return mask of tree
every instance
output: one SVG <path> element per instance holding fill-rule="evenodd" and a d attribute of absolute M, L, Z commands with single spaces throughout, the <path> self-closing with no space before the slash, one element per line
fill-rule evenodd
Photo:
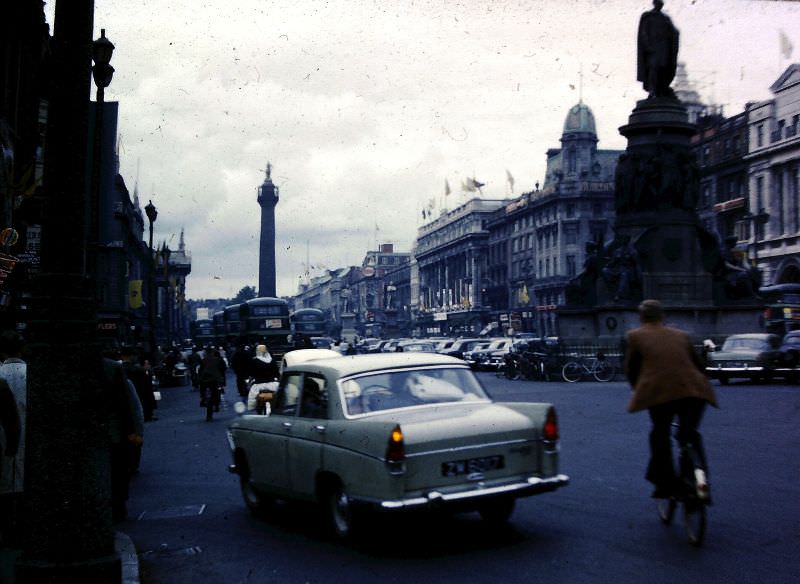
<path fill-rule="evenodd" d="M 256 287 L 252 286 L 245 286 L 239 291 L 233 300 L 234 304 L 238 303 L 242 303 L 246 301 L 257 297 Z"/>

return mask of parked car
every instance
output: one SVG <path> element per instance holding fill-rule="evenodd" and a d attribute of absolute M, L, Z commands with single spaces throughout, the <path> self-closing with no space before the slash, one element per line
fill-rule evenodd
<path fill-rule="evenodd" d="M 311 337 L 311 342 L 314 346 L 314 348 L 321 349 L 329 349 L 333 343 L 333 339 L 329 337 Z"/>
<path fill-rule="evenodd" d="M 462 339 L 457 339 L 450 347 L 439 352 L 442 354 L 455 357 L 463 360 L 463 352 L 472 349 L 477 343 L 485 342 L 485 339 L 475 338 L 464 338 Z"/>
<path fill-rule="evenodd" d="M 399 352 L 419 352 L 434 353 L 436 352 L 434 343 L 426 341 L 402 341 L 396 346 L 395 350 Z"/>
<path fill-rule="evenodd" d="M 761 381 L 765 381 L 774 377 L 781 367 L 780 337 L 774 334 L 763 333 L 733 334 L 726 339 L 721 348 L 709 354 L 709 363 L 705 371 L 710 377 L 718 379 L 723 384 L 727 384 L 731 378 L 742 378 Z"/>
<path fill-rule="evenodd" d="M 465 361 L 472 367 L 479 370 L 498 369 L 504 362 L 502 355 L 507 353 L 513 341 L 511 338 L 493 339 L 486 348 L 479 349 L 477 348 L 465 355 Z"/>
<path fill-rule="evenodd" d="M 490 346 L 491 340 L 485 339 L 487 340 L 480 341 L 473 344 L 468 350 L 464 350 L 462 359 L 469 365 L 473 368 L 475 368 L 476 362 L 475 358 L 473 356 L 474 353 L 485 350 Z"/>
<path fill-rule="evenodd" d="M 781 353 L 783 365 L 787 367 L 796 368 L 800 363 L 800 330 L 796 330 L 788 333 L 783 338 L 782 343 L 779 349 Z"/>
<path fill-rule="evenodd" d="M 569 477 L 559 472 L 559 436 L 556 410 L 550 403 L 493 403 L 464 361 L 435 354 L 395 353 L 311 360 L 284 369 L 269 415 L 242 414 L 227 429 L 234 462 L 229 469 L 238 475 L 245 504 L 257 515 L 266 511 L 274 497 L 319 503 L 332 533 L 341 537 L 351 534 L 367 511 L 399 512 L 416 509 L 478 511 L 486 521 L 501 522 L 510 518 L 517 498 L 548 492 L 569 484 Z"/>

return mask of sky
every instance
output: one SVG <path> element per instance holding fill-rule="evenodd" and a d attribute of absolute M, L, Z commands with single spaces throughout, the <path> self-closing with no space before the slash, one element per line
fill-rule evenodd
<path fill-rule="evenodd" d="M 638 100 L 647 97 L 636 78 L 636 32 L 640 14 L 653 6 L 648 0 L 517 0 L 513 1 L 311 0 L 95 0 L 95 39 L 103 27 L 116 48 L 111 62 L 116 71 L 105 100 L 120 102 L 120 171 L 132 193 L 136 185 L 143 206 L 151 199 L 159 211 L 154 238 L 175 248 L 182 228 L 193 269 L 187 280 L 188 298 L 232 297 L 244 286 L 257 286 L 260 209 L 255 199 L 268 161 L 281 198 L 276 210 L 277 292 L 283 296 L 295 295 L 302 278 L 349 265 L 360 265 L 366 251 L 391 242 L 397 251 L 410 251 L 423 220 L 421 211 L 434 201 L 436 213 L 467 201 L 460 185 L 471 176 L 483 183 L 483 199 L 514 197 L 543 182 L 547 148 L 557 148 L 568 109 L 581 99 L 595 114 L 600 149 L 625 149 L 625 141 L 618 132 Z M 770 99 L 769 88 L 791 62 L 800 62 L 800 2 L 765 0 L 666 0 L 664 9 L 680 32 L 680 58 L 705 102 L 723 105 L 726 114 L 740 113 L 746 102 Z M 50 24 L 55 2 L 45 8 Z M 453 192 L 445 197 L 445 180 Z"/>

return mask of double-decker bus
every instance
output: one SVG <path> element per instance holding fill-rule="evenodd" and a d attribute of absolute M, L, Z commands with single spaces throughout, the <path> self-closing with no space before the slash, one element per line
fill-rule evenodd
<path fill-rule="evenodd" d="M 294 311 L 291 316 L 291 326 L 293 334 L 301 333 L 309 337 L 321 337 L 326 335 L 327 327 L 325 316 L 322 310 L 315 308 L 302 308 Z"/>
<path fill-rule="evenodd" d="M 238 344 L 241 335 L 240 304 L 233 304 L 225 307 L 223 311 L 224 315 L 225 337 L 228 344 Z"/>
<path fill-rule="evenodd" d="M 288 303 L 282 299 L 271 297 L 261 297 L 248 300 L 240 305 L 241 338 L 245 342 L 252 344 L 265 343 L 274 358 L 280 359 L 292 347 L 289 339 L 291 335 L 290 318 Z"/>
<path fill-rule="evenodd" d="M 800 329 L 800 283 L 784 283 L 761 287 L 759 292 L 765 304 L 764 321 L 766 332 L 783 335 L 790 331 Z"/>
<path fill-rule="evenodd" d="M 194 344 L 203 347 L 214 342 L 214 322 L 210 319 L 200 319 L 192 322 L 192 337 Z"/>
<path fill-rule="evenodd" d="M 214 344 L 218 345 L 222 345 L 225 341 L 226 333 L 225 328 L 224 315 L 224 311 L 219 311 L 214 314 L 212 318 L 213 322 L 214 334 Z"/>

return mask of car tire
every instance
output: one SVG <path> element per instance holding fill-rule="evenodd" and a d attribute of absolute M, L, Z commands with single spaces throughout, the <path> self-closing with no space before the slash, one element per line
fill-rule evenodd
<path fill-rule="evenodd" d="M 325 528 L 328 534 L 339 540 L 351 538 L 354 532 L 354 520 L 355 514 L 351 504 L 350 499 L 340 482 L 331 482 L 324 490 L 321 497 L 321 502 L 325 523 Z"/>
<path fill-rule="evenodd" d="M 479 513 L 484 522 L 494 525 L 501 525 L 508 522 L 515 508 L 516 499 L 512 497 L 501 497 L 485 501 L 479 509 Z"/>
<path fill-rule="evenodd" d="M 267 513 L 271 500 L 260 492 L 251 482 L 249 467 L 243 454 L 236 457 L 237 471 L 239 476 L 240 488 L 241 494 L 247 508 L 254 517 L 263 518 Z"/>

